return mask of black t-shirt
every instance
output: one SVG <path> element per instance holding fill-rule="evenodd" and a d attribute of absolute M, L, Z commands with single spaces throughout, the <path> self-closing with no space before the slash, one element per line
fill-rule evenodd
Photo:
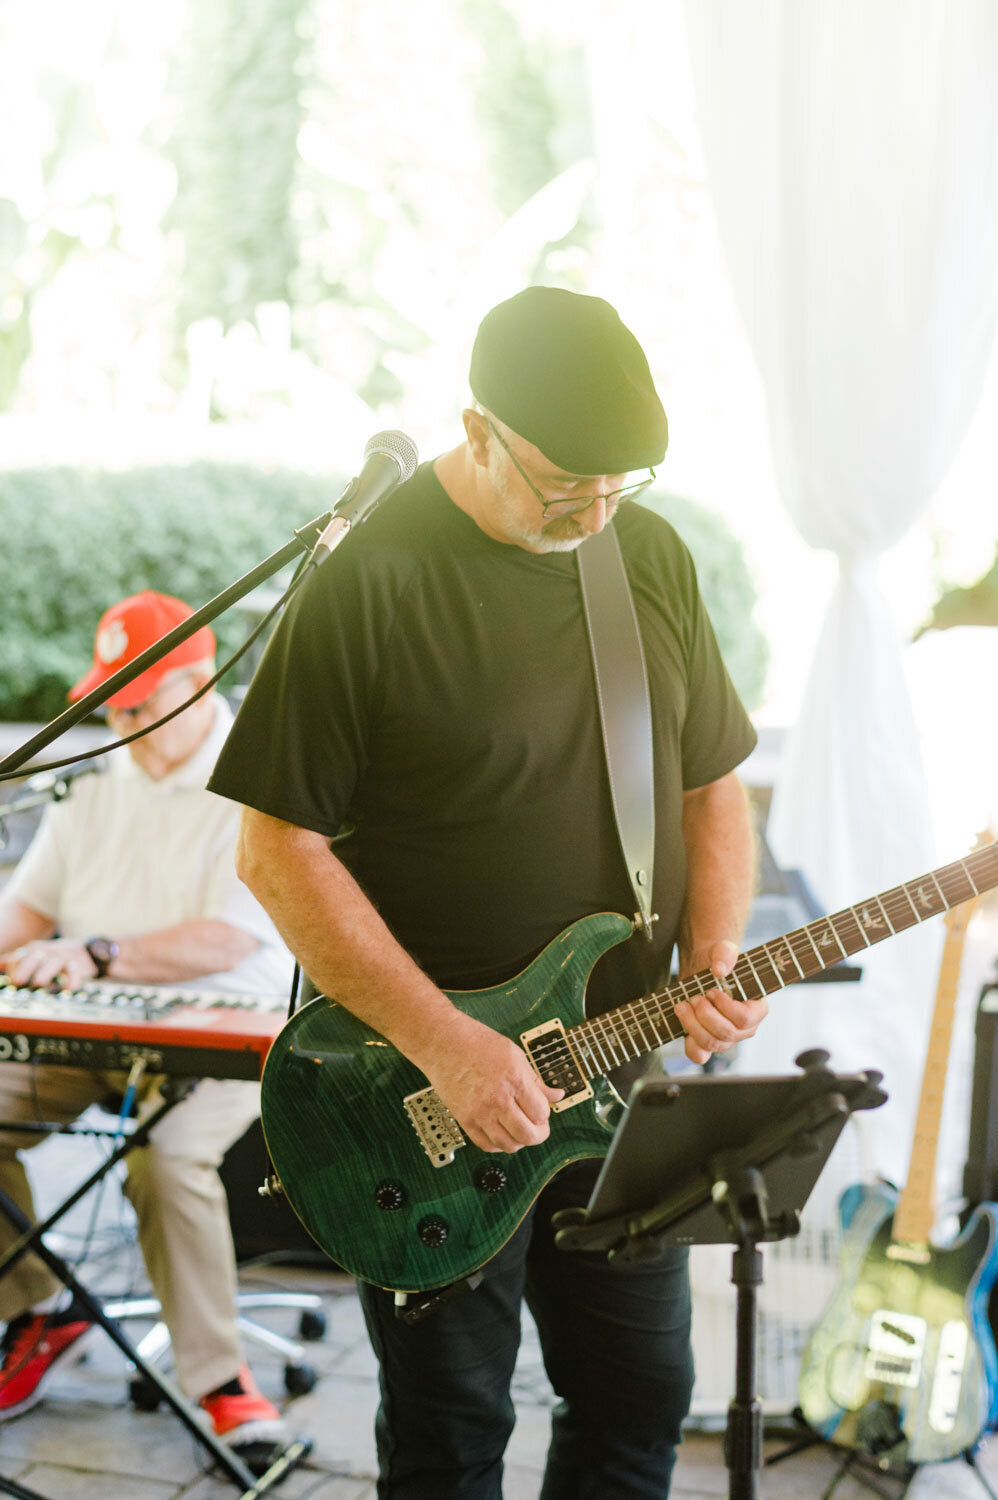
<path fill-rule="evenodd" d="M 602 909 L 632 913 L 634 903 L 614 822 L 575 555 L 537 554 L 491 539 L 449 498 L 427 463 L 322 564 L 292 603 L 268 646 L 210 781 L 211 790 L 330 837 L 351 828 L 338 851 L 400 941 L 438 984 L 451 989 L 477 988 L 509 977 L 571 921 Z M 655 746 L 656 843 L 653 910 L 660 914 L 653 944 L 638 934 L 600 960 L 589 988 L 590 1014 L 633 999 L 667 978 L 684 892 L 685 857 L 681 834 L 682 792 L 722 777 L 750 752 L 756 737 L 721 660 L 687 549 L 667 522 L 631 502 L 614 519 L 638 615 L 650 682 Z"/>

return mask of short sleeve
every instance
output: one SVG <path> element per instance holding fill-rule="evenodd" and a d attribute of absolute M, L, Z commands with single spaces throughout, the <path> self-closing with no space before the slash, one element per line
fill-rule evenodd
<path fill-rule="evenodd" d="M 269 643 L 209 781 L 209 790 L 278 818 L 332 837 L 346 819 L 366 762 L 366 749 L 377 708 L 380 663 L 395 614 L 379 562 L 363 544 L 370 522 L 354 542 L 338 550 L 315 571 L 292 602 Z"/>
<path fill-rule="evenodd" d="M 70 808 L 51 804 L 45 811 L 36 834 L 12 874 L 5 887 L 7 894 L 55 922 L 58 918 L 60 893 L 65 873 L 64 841 L 61 836 Z"/>

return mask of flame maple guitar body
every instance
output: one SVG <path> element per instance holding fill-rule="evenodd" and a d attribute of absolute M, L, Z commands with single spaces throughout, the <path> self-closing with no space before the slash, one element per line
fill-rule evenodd
<path fill-rule="evenodd" d="M 594 1083 L 592 1097 L 561 1113 L 552 1113 L 549 1140 L 511 1155 L 486 1153 L 469 1142 L 455 1148 L 452 1160 L 436 1166 L 404 1101 L 427 1088 L 426 1078 L 394 1048 L 342 1007 L 321 996 L 295 1014 L 274 1041 L 262 1080 L 262 1115 L 267 1145 L 286 1196 L 309 1233 L 336 1262 L 365 1281 L 394 1290 L 422 1291 L 464 1278 L 490 1259 L 512 1234 L 547 1181 L 566 1163 L 605 1154 L 623 1106 L 609 1083 Z M 518 977 L 491 989 L 450 994 L 458 1007 L 513 1040 L 557 1017 L 567 1028 L 583 1020 L 584 990 L 590 971 L 602 953 L 631 934 L 631 923 L 620 915 L 605 913 L 584 918 L 563 931 Z"/>
<path fill-rule="evenodd" d="M 949 1459 L 972 1448 L 992 1418 L 998 1386 L 998 1358 L 988 1317 L 988 1295 L 998 1273 L 998 1210 L 993 1204 L 979 1204 L 960 1236 L 946 1247 L 928 1246 L 923 1261 L 898 1257 L 891 1244 L 897 1193 L 885 1184 L 850 1188 L 842 1198 L 843 1241 L 840 1283 L 805 1351 L 799 1383 L 800 1405 L 808 1424 L 828 1440 L 856 1450 L 893 1451 L 911 1463 L 927 1463 Z"/>

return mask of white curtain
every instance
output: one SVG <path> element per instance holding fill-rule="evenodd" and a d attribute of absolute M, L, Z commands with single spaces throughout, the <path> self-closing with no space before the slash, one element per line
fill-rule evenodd
<path fill-rule="evenodd" d="M 837 554 L 839 574 L 774 796 L 769 835 L 780 864 L 804 870 L 826 908 L 845 906 L 919 873 L 937 861 L 897 625 L 878 585 L 877 560 L 915 521 L 949 467 L 979 400 L 998 314 L 998 6 L 987 0 L 687 0 L 685 13 L 709 187 L 736 297 L 764 383 L 775 467 L 784 502 L 806 542 Z M 924 928 L 863 956 L 863 984 L 788 991 L 754 1045 L 755 1064 L 787 1066 L 799 1046 L 827 1045 L 837 1065 L 882 1067 L 892 1099 L 873 1121 L 879 1170 L 904 1179 L 941 934 Z"/>

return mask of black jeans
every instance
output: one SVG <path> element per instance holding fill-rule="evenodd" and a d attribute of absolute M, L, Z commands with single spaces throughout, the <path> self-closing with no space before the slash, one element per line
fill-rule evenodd
<path fill-rule="evenodd" d="M 670 1249 L 660 1261 L 626 1269 L 608 1265 L 602 1255 L 565 1252 L 555 1247 L 549 1221 L 557 1209 L 587 1202 L 599 1164 L 586 1162 L 563 1170 L 543 1191 L 528 1218 L 490 1263 L 481 1286 L 411 1326 L 395 1318 L 392 1294 L 362 1284 L 360 1292 L 370 1337 L 381 1366 L 381 1404 L 376 1422 L 380 1500 L 502 1500 L 503 1455 L 516 1419 L 509 1388 L 520 1339 L 520 1304 L 524 1296 L 538 1327 L 547 1374 L 558 1397 L 541 1500 L 665 1500 L 693 1384 L 687 1252 Z"/>

